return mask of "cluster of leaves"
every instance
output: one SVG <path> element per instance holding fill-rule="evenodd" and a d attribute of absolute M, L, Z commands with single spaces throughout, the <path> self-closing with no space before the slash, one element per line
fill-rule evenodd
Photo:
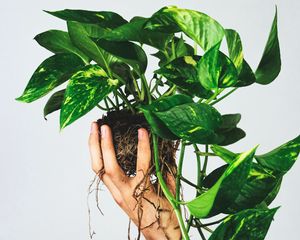
<path fill-rule="evenodd" d="M 17 100 L 25 102 L 32 102 L 48 94 L 55 88 L 68 81 L 66 88 L 55 92 L 48 101 L 44 109 L 44 117 L 56 110 L 60 110 L 60 128 L 68 126 L 97 106 L 106 111 L 129 109 L 133 112 L 143 113 L 149 123 L 154 134 L 167 139 L 181 139 L 182 144 L 192 144 L 195 148 L 196 157 L 205 156 L 203 168 L 198 167 L 199 181 L 195 184 L 197 191 L 195 199 L 184 203 L 192 214 L 190 220 L 183 234 L 184 238 L 188 239 L 186 232 L 192 226 L 197 227 L 202 238 L 206 239 L 201 230 L 207 226 L 199 221 L 222 213 L 229 215 L 210 236 L 210 240 L 219 239 L 250 239 L 257 240 L 264 239 L 277 208 L 269 209 L 268 207 L 278 193 L 283 176 L 292 166 L 298 157 L 300 149 L 300 136 L 263 155 L 255 155 L 256 147 L 243 153 L 233 153 L 223 147 L 234 143 L 246 136 L 245 132 L 237 126 L 241 118 L 240 114 L 222 114 L 212 106 L 239 88 L 248 86 L 255 83 L 262 84 L 270 84 L 280 73 L 281 62 L 277 28 L 277 10 L 266 46 L 257 68 L 254 72 L 244 57 L 241 39 L 237 31 L 223 28 L 216 20 L 201 12 L 169 6 L 161 9 L 148 18 L 142 17 L 135 17 L 128 21 L 116 13 L 104 11 L 66 10 L 47 13 L 66 21 L 68 31 L 52 30 L 36 35 L 35 40 L 42 46 L 54 53 L 39 66 L 31 78 L 24 92 Z M 158 67 L 150 81 L 146 81 L 147 56 L 144 47 L 145 44 L 156 50 L 152 55 L 159 60 Z M 226 164 L 207 175 L 206 170 L 208 156 L 220 157 Z M 225 38 L 228 54 L 221 51 L 221 44 Z M 200 152 L 197 144 L 206 145 L 206 152 Z M 197 54 L 197 46 L 202 49 L 203 55 Z M 194 42 L 194 47 L 187 43 L 187 39 Z M 106 106 L 101 106 L 102 101 Z"/>

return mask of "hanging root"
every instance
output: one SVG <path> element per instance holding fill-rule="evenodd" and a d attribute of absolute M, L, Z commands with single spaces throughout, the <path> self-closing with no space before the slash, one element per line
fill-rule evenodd
<path fill-rule="evenodd" d="M 96 174 L 95 175 L 88 188 L 87 200 L 88 216 L 89 237 L 91 240 L 96 233 L 93 229 L 92 231 L 91 220 L 91 211 L 89 203 L 89 198 L 92 193 L 95 192 L 95 196 L 96 206 L 99 212 L 103 215 L 105 215 L 104 214 L 100 207 L 99 197 L 100 185 L 102 177 L 102 176 L 104 173 L 104 168 L 103 168 Z M 93 186 L 96 182 L 96 185 L 94 189 L 93 190 Z"/>

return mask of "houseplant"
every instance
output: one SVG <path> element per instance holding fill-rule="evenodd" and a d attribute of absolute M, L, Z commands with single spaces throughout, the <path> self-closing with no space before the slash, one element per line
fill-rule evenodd
<path fill-rule="evenodd" d="M 223 147 L 236 142 L 245 136 L 245 132 L 237 127 L 241 114 L 221 114 L 216 110 L 215 105 L 238 89 L 253 84 L 269 84 L 276 78 L 280 71 L 281 62 L 277 29 L 277 12 L 274 19 L 269 37 L 261 60 L 255 73 L 244 58 L 241 40 L 238 33 L 232 29 L 225 29 L 216 21 L 205 14 L 196 11 L 171 7 L 163 7 L 149 18 L 135 17 L 128 22 L 118 14 L 111 12 L 96 12 L 80 10 L 65 10 L 48 13 L 67 21 L 68 31 L 51 30 L 37 35 L 35 39 L 40 45 L 55 53 L 37 68 L 22 95 L 16 99 L 25 102 L 32 102 L 51 92 L 55 88 L 68 81 L 66 88 L 54 93 L 48 101 L 44 109 L 44 117 L 56 110 L 60 110 L 60 125 L 62 129 L 69 125 L 96 106 L 109 113 L 99 120 L 99 124 L 108 123 L 112 127 L 118 160 L 125 173 L 130 176 L 135 174 L 136 129 L 142 125 L 151 131 L 153 158 L 153 167 L 149 174 L 155 177 L 153 182 L 159 194 L 163 194 L 174 208 L 180 224 L 183 239 L 189 239 L 188 232 L 191 227 L 196 227 L 202 239 L 206 239 L 202 230 L 208 230 L 209 225 L 220 224 L 212 234 L 209 239 L 264 239 L 277 208 L 269 209 L 268 207 L 278 193 L 283 176 L 291 168 L 298 156 L 300 149 L 300 136 L 263 155 L 255 155 L 257 146 L 243 153 L 234 153 Z M 194 148 L 198 177 L 195 184 L 181 174 L 185 149 L 190 146 Z M 159 65 L 151 79 L 146 80 L 147 56 L 143 48 L 146 44 L 158 50 L 152 55 L 159 59 Z M 196 198 L 185 202 L 179 193 L 182 180 L 195 188 Z M 224 160 L 224 165 L 210 173 L 206 173 L 208 158 L 218 157 Z M 172 173 L 176 179 L 176 193 L 174 197 L 167 187 L 165 173 Z M 226 218 L 203 224 L 201 221 L 220 213 L 228 214 Z M 181 210 L 184 205 L 189 209 L 190 216 L 185 225 Z M 174 157 L 178 142 L 180 145 L 180 157 L 176 166 Z M 228 56 L 220 49 L 223 38 L 227 44 Z"/>

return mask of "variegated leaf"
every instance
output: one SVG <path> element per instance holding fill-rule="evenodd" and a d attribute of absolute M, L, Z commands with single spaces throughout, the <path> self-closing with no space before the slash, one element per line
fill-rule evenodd
<path fill-rule="evenodd" d="M 218 180 L 209 190 L 193 200 L 187 203 L 188 208 L 193 215 L 199 218 L 204 218 L 218 214 L 231 205 L 238 195 L 241 189 L 246 181 L 248 175 L 251 168 L 252 161 L 257 147 L 255 147 L 248 151 L 241 154 L 231 163 L 223 174 Z"/>
<path fill-rule="evenodd" d="M 300 151 L 300 135 L 286 143 L 267 153 L 260 155 L 256 155 L 255 157 L 258 162 L 263 166 L 272 170 L 277 171 L 282 173 L 286 173 L 293 165 L 297 159 L 299 155 Z"/>
<path fill-rule="evenodd" d="M 218 43 L 208 51 L 203 56 L 198 63 L 198 77 L 203 87 L 209 90 L 220 88 L 224 88 L 231 87 L 235 85 L 238 79 L 238 74 L 237 70 L 231 60 L 223 53 L 219 50 L 221 42 Z"/>
<path fill-rule="evenodd" d="M 264 240 L 269 228 L 275 214 L 278 208 L 272 209 L 252 209 L 246 210 L 230 216 L 223 221 L 213 233 L 210 237 L 209 240 L 253 240 Z"/>
<path fill-rule="evenodd" d="M 215 133 L 215 130 L 220 126 L 221 122 L 221 116 L 219 112 L 214 108 L 206 104 L 202 103 L 201 104 L 195 103 L 187 103 L 185 104 L 178 105 L 165 111 L 158 111 L 154 113 L 174 134 L 181 138 L 194 143 L 202 143 L 206 144 L 211 143 L 215 143 L 219 141 L 218 137 Z"/>
<path fill-rule="evenodd" d="M 34 73 L 24 91 L 22 95 L 15 100 L 26 102 L 31 102 L 36 100 L 42 97 L 48 93 L 56 87 L 68 80 L 70 76 L 80 68 L 84 66 L 84 61 L 76 55 L 69 53 L 64 53 L 60 54 L 57 54 L 47 59 L 41 63 Z"/>
<path fill-rule="evenodd" d="M 148 29 L 161 31 L 168 32 L 175 32 L 182 31 L 189 37 L 201 46 L 205 51 L 209 49 L 216 44 L 223 38 L 224 34 L 224 29 L 217 21 L 205 14 L 197 11 L 186 9 L 181 9 L 174 6 L 169 6 L 161 9 L 153 15 L 149 20 L 145 26 Z"/>
<path fill-rule="evenodd" d="M 67 87 L 63 103 L 61 110 L 60 119 L 60 125 L 61 129 L 72 123 L 76 120 L 84 115 L 88 112 L 93 108 L 112 91 L 117 88 L 119 83 L 117 79 L 110 79 L 107 74 L 102 68 L 97 65 L 88 65 L 76 73 L 72 76 Z"/>
<path fill-rule="evenodd" d="M 37 35 L 34 39 L 42 46 L 50 51 L 54 53 L 73 53 L 77 55 L 82 58 L 85 62 L 89 62 L 89 58 L 72 43 L 70 38 L 68 32 L 66 32 L 58 30 L 51 30 L 44 32 Z"/>

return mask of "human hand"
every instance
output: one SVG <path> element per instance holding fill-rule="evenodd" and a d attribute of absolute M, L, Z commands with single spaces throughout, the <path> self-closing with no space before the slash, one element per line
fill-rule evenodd
<path fill-rule="evenodd" d="M 125 212 L 143 234 L 147 240 L 163 240 L 168 239 L 173 240 L 177 240 L 181 239 L 181 233 L 177 219 L 172 207 L 167 199 L 156 194 L 150 181 L 150 177 L 146 174 L 149 169 L 151 158 L 151 152 L 148 131 L 142 127 L 138 131 L 138 143 L 136 176 L 132 177 L 126 176 L 117 161 L 113 143 L 111 129 L 106 125 L 102 125 L 100 135 L 98 124 L 94 122 L 91 127 L 91 131 L 89 139 L 89 146 L 92 163 L 92 169 L 100 178 L 106 186 L 112 195 L 115 201 Z M 175 185 L 174 178 L 170 176 L 169 185 L 171 192 L 175 192 Z"/>

